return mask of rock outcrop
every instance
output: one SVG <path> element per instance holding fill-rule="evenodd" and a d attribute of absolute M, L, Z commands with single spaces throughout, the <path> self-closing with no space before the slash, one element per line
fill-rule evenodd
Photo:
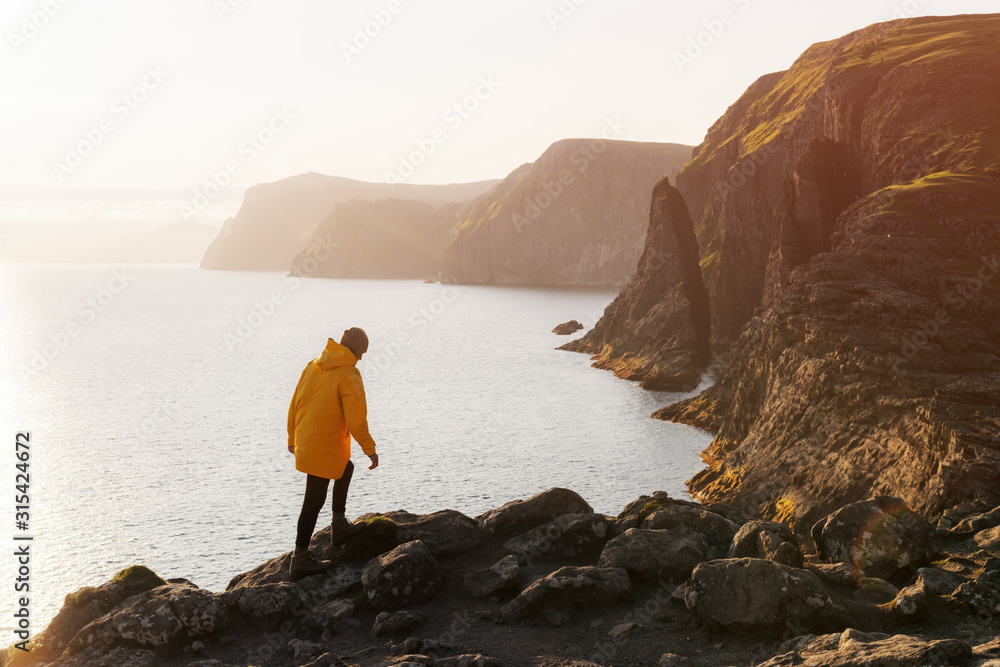
<path fill-rule="evenodd" d="M 426 185 L 371 183 L 310 172 L 271 183 L 258 184 L 248 189 L 239 212 L 227 221 L 202 258 L 201 267 L 206 269 L 227 270 L 288 270 L 293 258 L 308 246 L 314 231 L 334 210 L 336 205 L 353 199 L 370 201 L 394 198 L 413 200 L 436 206 L 473 199 L 495 185 L 497 180 L 463 184 L 441 185 Z"/>
<path fill-rule="evenodd" d="M 790 628 L 800 634 L 807 631 L 828 630 L 847 624 L 847 610 L 833 598 L 832 592 L 811 572 L 783 565 L 769 560 L 745 558 L 709 562 L 697 565 L 685 590 L 685 602 L 696 618 L 730 630 L 780 636 Z"/>
<path fill-rule="evenodd" d="M 703 456 L 710 467 L 690 480 L 690 489 L 699 499 L 731 501 L 746 511 L 793 522 L 802 529 L 838 506 L 875 495 L 898 496 L 920 513 L 935 517 L 953 505 L 978 499 L 994 507 L 1000 500 L 1000 404 L 995 400 L 1000 374 L 1000 155 L 1000 55 L 994 42 L 1000 16 L 958 16 L 901 20 L 873 26 L 834 41 L 813 46 L 788 71 L 762 78 L 719 120 L 677 180 L 697 224 L 715 343 L 733 344 L 726 369 L 717 384 L 698 397 L 659 411 L 656 416 L 711 428 L 717 437 Z"/>
<path fill-rule="evenodd" d="M 734 556 L 747 550 L 780 551 L 791 531 L 787 525 L 747 520 L 729 508 L 675 500 L 660 492 L 631 501 L 613 522 L 600 514 L 567 512 L 586 502 L 568 489 L 553 489 L 485 513 L 482 526 L 452 509 L 420 516 L 403 511 L 366 515 L 367 531 L 332 549 L 327 526 L 312 538 L 313 551 L 335 562 L 330 571 L 289 582 L 287 553 L 235 577 L 226 592 L 211 592 L 183 579 L 164 580 L 140 565 L 123 571 L 104 586 L 84 588 L 67 598 L 64 609 L 32 643 L 29 654 L 14 648 L 0 652 L 3 667 L 246 667 L 336 667 L 344 656 L 361 656 L 367 665 L 527 665 L 666 664 L 742 665 L 749 664 L 925 664 L 919 660 L 984 667 L 1000 656 L 995 619 L 1000 616 L 1000 552 L 980 550 L 973 532 L 950 532 L 937 525 L 937 536 L 950 546 L 931 567 L 900 570 L 899 589 L 880 579 L 860 577 L 831 550 L 824 563 L 810 553 L 803 568 L 759 558 L 726 557 L 720 546 L 731 541 Z M 507 545 L 531 544 L 546 531 L 560 547 L 547 552 L 554 560 L 528 559 L 521 565 Z M 890 556 L 904 552 L 914 539 L 907 531 L 877 531 L 877 548 Z M 836 512 L 829 522 L 847 525 L 862 514 L 855 505 Z M 422 534 L 440 546 L 436 557 L 420 539 L 394 546 L 399 535 Z M 969 512 L 951 514 L 956 524 L 991 512 L 969 505 Z M 614 526 L 621 529 L 598 556 L 594 548 Z M 819 638 L 804 632 L 837 632 Z M 584 552 L 574 548 L 586 534 Z"/>
<path fill-rule="evenodd" d="M 644 388 L 672 391 L 688 391 L 698 386 L 702 369 L 710 360 L 710 312 L 708 296 L 699 268 L 699 250 L 685 201 L 665 177 L 654 188 L 644 249 L 636 271 L 593 329 L 581 338 L 564 345 L 560 349 L 593 354 L 596 367 L 612 370 L 618 377 L 640 381 Z"/>
<path fill-rule="evenodd" d="M 554 143 L 536 161 L 517 168 L 490 192 L 463 206 L 455 230 L 455 236 L 445 249 L 441 280 L 454 283 L 605 286 L 621 285 L 634 271 L 642 250 L 648 222 L 647 214 L 651 189 L 663 176 L 673 176 L 690 157 L 690 146 L 605 140 L 569 139 Z"/>

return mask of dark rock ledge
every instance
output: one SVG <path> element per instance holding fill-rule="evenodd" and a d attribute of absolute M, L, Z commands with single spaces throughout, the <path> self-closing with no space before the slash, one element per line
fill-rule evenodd
<path fill-rule="evenodd" d="M 1000 509 L 968 505 L 952 509 L 935 527 L 896 498 L 879 497 L 845 506 L 816 523 L 808 534 L 797 534 L 783 523 L 752 520 L 729 506 L 678 501 L 660 492 L 630 502 L 617 517 L 595 513 L 583 498 L 568 489 L 552 489 L 470 518 L 450 509 L 422 516 L 399 511 L 362 516 L 370 529 L 343 547 L 330 548 L 328 528 L 313 536 L 313 551 L 336 564 L 330 572 L 293 582 L 288 578 L 288 552 L 234 577 L 226 591 L 212 593 L 184 579 L 162 579 L 141 564 L 125 569 L 100 587 L 85 587 L 67 597 L 64 607 L 26 653 L 10 647 L 0 654 L 2 665 L 77 667 L 248 667 L 425 665 L 433 667 L 635 665 L 800 665 L 987 666 L 1000 664 Z"/>

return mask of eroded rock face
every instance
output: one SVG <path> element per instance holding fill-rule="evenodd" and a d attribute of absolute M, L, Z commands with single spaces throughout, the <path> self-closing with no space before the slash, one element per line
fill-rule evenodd
<path fill-rule="evenodd" d="M 227 608 L 220 596 L 210 592 L 183 585 L 168 584 L 139 595 L 133 602 L 92 622 L 80 630 L 66 646 L 67 655 L 74 655 L 88 648 L 105 649 L 122 645 L 134 648 L 158 648 L 182 641 L 204 637 L 222 629 L 226 623 Z"/>
<path fill-rule="evenodd" d="M 843 606 L 836 602 L 828 589 L 813 573 L 766 560 L 745 558 L 730 560 L 718 560 L 700 564 L 695 569 L 685 591 L 685 603 L 697 619 L 721 626 L 727 629 L 779 636 L 789 629 L 800 634 L 808 631 L 829 630 L 846 625 L 847 613 Z"/>
<path fill-rule="evenodd" d="M 814 525 L 811 532 L 819 556 L 826 560 L 843 562 L 851 565 L 859 577 L 877 578 L 891 580 L 908 577 L 911 571 L 927 563 L 934 550 L 933 539 L 934 528 L 919 515 L 908 508 L 899 498 L 880 497 L 872 500 L 853 503 L 842 508 Z"/>
<path fill-rule="evenodd" d="M 506 503 L 502 507 L 487 511 L 478 518 L 479 528 L 488 535 L 497 536 L 508 536 L 526 532 L 536 527 L 554 520 L 563 515 L 583 513 L 593 513 L 592 507 L 578 494 L 568 489 L 552 488 L 524 500 L 517 500 Z"/>
<path fill-rule="evenodd" d="M 991 52 L 998 17 L 924 17 L 880 24 L 808 49 L 789 71 L 761 77 L 713 127 L 677 181 L 699 233 L 703 273 L 710 300 L 713 342 L 732 346 L 729 364 L 719 382 L 699 397 L 657 412 L 658 416 L 710 428 L 718 435 L 704 456 L 712 468 L 691 480 L 691 492 L 703 500 L 732 500 L 748 511 L 804 528 L 837 507 L 873 495 L 895 495 L 931 519 L 955 504 L 978 498 L 1000 505 L 1000 408 L 995 400 L 1000 359 L 994 351 L 1000 336 L 1000 210 L 998 130 L 995 114 L 982 112 L 997 105 L 1000 75 Z"/>
<path fill-rule="evenodd" d="M 501 609 L 502 615 L 510 621 L 518 621 L 526 617 L 540 615 L 550 612 L 567 612 L 576 608 L 613 605 L 630 597 L 631 587 L 627 572 L 622 568 L 588 567 L 574 567 L 566 566 L 534 582 Z"/>
<path fill-rule="evenodd" d="M 428 549 L 420 540 L 403 544 L 371 561 L 362 571 L 362 580 L 368 601 L 375 609 L 390 610 L 417 604 L 426 600 L 436 593 L 441 581 L 441 573 L 440 568 Z"/>
<path fill-rule="evenodd" d="M 1000 494 L 1000 404 L 995 399 L 1000 359 L 993 351 L 1000 336 L 1000 290 L 994 291 L 1000 271 L 1000 255 L 983 257 L 983 248 L 1000 247 L 1000 180 L 943 174 L 912 185 L 886 188 L 851 207 L 839 221 L 832 252 L 819 255 L 792 272 L 785 286 L 747 326 L 719 383 L 696 399 L 658 412 L 660 416 L 680 419 L 704 409 L 719 415 L 719 432 L 705 455 L 711 466 L 690 480 L 691 491 L 704 500 L 725 500 L 804 529 L 833 509 L 874 494 L 900 497 L 912 508 L 931 519 L 954 504 L 978 497 L 999 502 Z"/>
<path fill-rule="evenodd" d="M 66 603 L 45 629 L 36 639 L 34 650 L 36 656 L 58 655 L 81 629 L 110 611 L 131 597 L 161 586 L 167 582 L 144 566 L 134 566 L 121 571 L 110 581 L 98 587 L 85 587 L 66 598 Z"/>
<path fill-rule="evenodd" d="M 640 381 L 644 388 L 672 391 L 688 391 L 698 386 L 702 369 L 711 358 L 709 346 L 709 301 L 698 265 L 699 259 L 697 242 L 687 207 L 681 194 L 664 178 L 654 188 L 645 247 L 635 272 L 590 333 L 559 348 L 594 355 L 596 367 L 612 370 L 618 377 Z"/>

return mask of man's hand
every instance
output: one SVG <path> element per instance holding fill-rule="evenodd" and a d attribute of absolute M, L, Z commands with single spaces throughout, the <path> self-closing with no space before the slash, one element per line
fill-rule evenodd
<path fill-rule="evenodd" d="M 294 454 L 295 449 L 293 444 L 289 444 L 288 447 L 288 452 Z"/>
<path fill-rule="evenodd" d="M 370 455 L 371 464 L 368 469 L 372 470 L 378 467 L 379 463 L 379 457 L 377 453 Z"/>

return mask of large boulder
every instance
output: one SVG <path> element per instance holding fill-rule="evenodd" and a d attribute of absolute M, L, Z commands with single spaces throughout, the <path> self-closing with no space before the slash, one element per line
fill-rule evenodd
<path fill-rule="evenodd" d="M 492 536 L 509 536 L 523 533 L 536 527 L 554 520 L 558 517 L 566 514 L 593 513 L 593 508 L 580 496 L 571 490 L 560 488 L 552 488 L 524 500 L 511 501 L 498 508 L 486 512 L 478 518 L 479 529 Z"/>
<path fill-rule="evenodd" d="M 448 509 L 429 514 L 418 516 L 412 521 L 399 521 L 398 538 L 400 542 L 409 542 L 419 540 L 424 543 L 433 556 L 447 556 L 460 554 L 477 546 L 481 540 L 481 533 L 475 520 L 457 511 Z"/>
<path fill-rule="evenodd" d="M 585 567 L 573 567 L 567 566 L 535 581 L 501 609 L 501 614 L 510 621 L 515 622 L 524 618 L 552 613 L 564 613 L 569 610 L 613 605 L 631 596 L 631 587 L 627 571 L 621 568 Z"/>
<path fill-rule="evenodd" d="M 964 604 L 981 618 L 990 619 L 1000 616 L 1000 589 L 982 581 L 975 580 L 962 583 L 952 594 L 952 598 Z"/>
<path fill-rule="evenodd" d="M 416 540 L 401 545 L 369 562 L 362 571 L 362 581 L 368 602 L 376 609 L 389 610 L 421 603 L 437 593 L 441 580 L 441 571 L 433 556 L 422 541 Z"/>
<path fill-rule="evenodd" d="M 908 508 L 899 498 L 882 496 L 873 499 L 849 504 L 814 524 L 811 531 L 818 555 L 824 560 L 850 563 L 859 577 L 885 579 L 890 581 L 909 578 L 912 570 L 929 563 L 934 551 L 933 539 L 934 527 L 922 517 Z"/>
<path fill-rule="evenodd" d="M 135 648 L 153 648 L 176 645 L 213 634 L 226 625 L 227 609 L 220 596 L 212 592 L 181 584 L 168 584 L 150 590 L 134 598 L 132 602 L 92 622 L 80 630 L 67 645 L 66 654 L 74 655 L 88 648 L 101 650 L 119 646 Z"/>
<path fill-rule="evenodd" d="M 953 639 L 931 640 L 903 635 L 888 636 L 875 634 L 866 636 L 853 630 L 847 630 L 839 635 L 826 635 L 801 644 L 797 649 L 775 657 L 759 665 L 759 667 L 926 667 L 932 665 L 962 665 L 972 654 L 972 649 L 967 643 Z"/>
<path fill-rule="evenodd" d="M 685 603 L 697 620 L 732 630 L 753 632 L 757 634 L 778 635 L 790 630 L 797 634 L 842 628 L 846 623 L 846 610 L 832 596 L 829 590 L 812 572 L 761 559 L 717 560 L 697 565 L 685 590 Z"/>
<path fill-rule="evenodd" d="M 727 549 L 741 526 L 717 513 L 699 507 L 695 507 L 677 502 L 672 502 L 646 515 L 639 527 L 658 530 L 664 529 L 679 533 L 698 533 L 705 537 L 710 547 Z"/>
<path fill-rule="evenodd" d="M 639 579 L 651 581 L 666 580 L 676 581 L 686 579 L 697 564 L 705 561 L 708 543 L 700 533 L 678 533 L 668 530 L 650 530 L 631 528 L 608 542 L 603 549 L 598 563 L 601 567 L 626 569 L 630 575 Z"/>
<path fill-rule="evenodd" d="M 565 514 L 550 522 L 534 528 L 505 542 L 504 547 L 522 562 L 529 562 L 535 559 L 542 560 L 563 560 L 594 559 L 599 556 L 607 540 L 607 519 L 603 515 L 594 513 Z"/>
<path fill-rule="evenodd" d="M 916 623 L 924 620 L 930 615 L 932 595 L 923 579 L 918 577 L 917 582 L 900 590 L 893 600 L 889 608 L 890 612 L 899 620 L 909 623 Z"/>
<path fill-rule="evenodd" d="M 570 335 L 584 328 L 584 325 L 575 320 L 571 320 L 558 325 L 552 329 L 552 333 L 559 335 Z"/>
<path fill-rule="evenodd" d="M 67 595 L 63 606 L 44 631 L 36 637 L 32 647 L 32 652 L 36 657 L 55 656 L 61 653 L 70 641 L 82 628 L 106 614 L 129 598 L 168 583 L 143 565 L 135 565 L 120 571 L 109 581 L 97 587 L 84 587 L 74 593 Z"/>
<path fill-rule="evenodd" d="M 759 558 L 769 560 L 793 567 L 802 567 L 804 561 L 802 553 L 796 542 L 792 530 L 785 524 L 776 522 L 755 520 L 749 522 L 741 527 L 734 537 L 728 551 L 727 558 Z"/>
<path fill-rule="evenodd" d="M 254 586 L 246 586 L 229 590 L 219 595 L 220 600 L 235 614 L 239 614 L 250 626 L 265 629 L 274 628 L 281 622 L 310 606 L 309 595 L 299 586 L 285 582 Z"/>

